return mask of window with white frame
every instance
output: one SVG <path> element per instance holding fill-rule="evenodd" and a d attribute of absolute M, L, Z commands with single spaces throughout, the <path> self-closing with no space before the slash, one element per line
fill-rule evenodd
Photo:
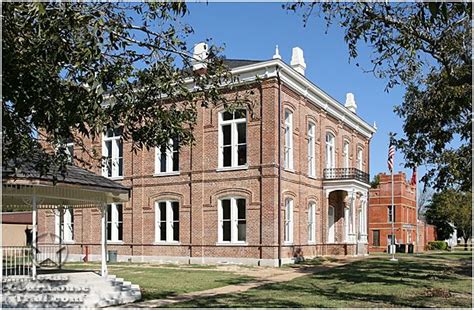
<path fill-rule="evenodd" d="M 168 144 L 155 148 L 155 174 L 162 174 L 175 172 L 179 172 L 179 143 L 177 139 L 169 139 Z"/>
<path fill-rule="evenodd" d="M 246 243 L 246 200 L 243 198 L 236 198 L 232 197 L 230 198 L 224 198 L 219 200 L 218 213 L 219 224 L 218 231 L 218 243 Z"/>
<path fill-rule="evenodd" d="M 123 204 L 108 204 L 107 207 L 107 241 L 114 242 L 121 242 L 123 239 Z"/>
<path fill-rule="evenodd" d="M 71 143 L 66 143 L 66 149 L 65 149 L 67 157 L 68 157 L 68 161 L 69 163 L 73 163 L 74 155 L 74 143 L 70 142 Z"/>
<path fill-rule="evenodd" d="M 316 241 L 316 205 L 313 201 L 309 203 L 308 212 L 308 242 L 311 243 L 315 243 Z"/>
<path fill-rule="evenodd" d="M 357 164 L 357 168 L 360 170 L 364 169 L 363 168 L 363 151 L 362 147 L 358 147 L 357 150 L 357 159 L 356 157 Z"/>
<path fill-rule="evenodd" d="M 179 201 L 174 201 L 166 200 L 164 201 L 159 201 L 155 202 L 155 242 L 179 242 Z"/>
<path fill-rule="evenodd" d="M 315 177 L 316 173 L 315 154 L 315 124 L 310 122 L 308 125 L 308 175 L 311 177 Z"/>
<path fill-rule="evenodd" d="M 326 168 L 335 168 L 335 138 L 333 134 L 327 131 L 326 136 Z"/>
<path fill-rule="evenodd" d="M 284 154 L 284 168 L 286 169 L 293 170 L 294 165 L 293 164 L 293 113 L 289 110 L 285 110 L 285 132 L 284 137 L 285 135 Z"/>
<path fill-rule="evenodd" d="M 123 150 L 122 133 L 122 129 L 118 128 L 116 129 L 109 129 L 105 132 L 103 136 L 102 151 L 102 155 L 105 159 L 103 167 L 103 176 L 110 177 L 119 177 L 123 176 Z"/>
<path fill-rule="evenodd" d="M 219 114 L 219 160 L 219 168 L 232 167 L 242 167 L 247 165 L 247 127 L 246 110 L 237 110 L 234 112 L 223 112 Z"/>
<path fill-rule="evenodd" d="M 349 159 L 349 141 L 345 140 L 343 146 L 343 158 L 344 168 L 350 168 Z"/>
<path fill-rule="evenodd" d="M 284 239 L 285 243 L 293 243 L 293 199 L 289 198 L 288 197 L 285 201 L 285 215 L 284 220 L 285 218 L 284 233 Z"/>
<path fill-rule="evenodd" d="M 74 242 L 74 212 L 72 208 L 66 208 L 61 211 L 58 209 L 54 211 L 55 217 L 55 234 L 61 238 L 62 242 Z M 62 220 L 61 217 L 61 212 L 62 214 Z"/>

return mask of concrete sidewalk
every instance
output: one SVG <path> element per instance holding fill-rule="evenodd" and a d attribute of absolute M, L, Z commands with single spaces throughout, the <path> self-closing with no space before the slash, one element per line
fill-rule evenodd
<path fill-rule="evenodd" d="M 306 275 L 324 271 L 329 269 L 347 264 L 362 258 L 347 258 L 332 262 L 326 262 L 322 265 L 297 268 L 276 268 L 266 267 L 245 268 L 237 266 L 219 266 L 222 271 L 233 272 L 242 275 L 253 276 L 255 280 L 236 285 L 231 285 L 202 291 L 198 291 L 162 299 L 152 300 L 128 304 L 121 306 L 121 308 L 154 308 L 165 307 L 171 304 L 182 302 L 186 302 L 195 299 L 227 294 L 244 292 L 250 289 L 271 283 L 275 283 L 286 282 Z"/>

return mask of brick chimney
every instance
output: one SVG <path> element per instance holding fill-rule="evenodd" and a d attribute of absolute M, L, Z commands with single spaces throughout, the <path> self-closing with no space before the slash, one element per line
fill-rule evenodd
<path fill-rule="evenodd" d="M 298 72 L 303 75 L 305 75 L 306 64 L 304 58 L 303 54 L 303 50 L 299 47 L 294 47 L 292 50 L 292 56 L 290 65 Z"/>
<path fill-rule="evenodd" d="M 346 97 L 345 107 L 354 113 L 356 113 L 357 106 L 355 101 L 354 94 L 352 93 L 348 93 L 347 92 Z"/>

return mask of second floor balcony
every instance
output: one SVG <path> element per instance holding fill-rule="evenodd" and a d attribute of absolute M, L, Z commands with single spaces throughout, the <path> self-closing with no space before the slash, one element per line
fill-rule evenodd
<path fill-rule="evenodd" d="M 369 184 L 369 174 L 356 168 L 325 168 L 324 171 L 323 179 L 326 180 L 347 180 L 351 179 L 356 180 L 362 182 L 366 184 Z"/>

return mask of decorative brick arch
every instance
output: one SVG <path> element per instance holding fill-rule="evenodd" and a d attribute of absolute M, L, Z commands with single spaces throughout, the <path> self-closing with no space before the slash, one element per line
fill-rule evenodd
<path fill-rule="evenodd" d="M 220 199 L 227 197 L 241 197 L 246 199 L 248 206 L 252 203 L 253 199 L 253 195 L 251 191 L 247 189 L 241 188 L 228 188 L 226 189 L 222 189 L 215 192 L 210 196 L 209 203 L 210 206 L 217 206 L 217 201 Z"/>
<path fill-rule="evenodd" d="M 157 201 L 164 200 L 174 200 L 179 202 L 181 207 L 182 206 L 184 205 L 184 195 L 174 192 L 161 192 L 153 195 L 148 198 L 148 205 L 152 206 L 153 207 L 155 202 Z"/>

